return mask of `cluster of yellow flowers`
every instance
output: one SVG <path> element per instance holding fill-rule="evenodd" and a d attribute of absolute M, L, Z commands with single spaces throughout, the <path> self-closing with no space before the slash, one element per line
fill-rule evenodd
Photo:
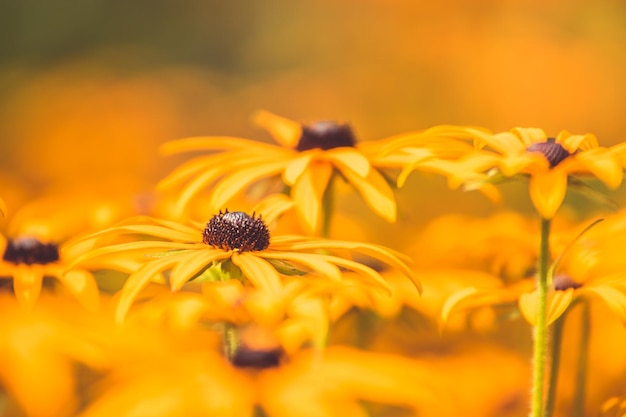
<path fill-rule="evenodd" d="M 539 416 L 617 413 L 626 392 L 616 386 L 626 373 L 626 361 L 609 350 L 612 371 L 594 375 L 590 343 L 603 337 L 591 333 L 593 297 L 619 321 L 626 322 L 626 262 L 619 241 L 626 239 L 626 212 L 615 211 L 599 219 L 575 210 L 578 217 L 558 215 L 569 189 L 580 189 L 597 197 L 597 179 L 613 190 L 621 186 L 626 160 L 626 143 L 602 148 L 593 134 L 575 135 L 562 130 L 554 139 L 538 128 L 516 128 L 496 134 L 480 127 L 443 125 L 373 141 L 358 141 L 350 125 L 326 120 L 303 124 L 260 110 L 252 120 L 270 134 L 277 144 L 234 137 L 195 137 L 165 143 L 163 154 L 195 153 L 155 187 L 158 197 L 129 208 L 112 200 L 65 198 L 60 202 L 16 209 L 0 205 L 7 231 L 0 238 L 0 333 L 0 415 L 34 417 L 95 416 L 379 416 L 528 415 Z M 374 214 L 390 223 L 398 222 L 397 194 L 414 171 L 445 176 L 451 189 L 478 190 L 494 201 L 500 201 L 500 182 L 526 178 L 535 217 L 503 209 L 484 219 L 461 214 L 440 216 L 423 229 L 409 228 L 399 240 L 412 242 L 401 251 L 367 241 L 359 214 L 345 212 L 338 199 L 355 191 Z M 574 370 L 558 366 L 574 353 Z M 336 231 L 356 238 L 336 239 Z M 565 377 L 575 382 L 572 388 L 562 382 Z M 603 381 L 595 388 L 587 381 Z"/>

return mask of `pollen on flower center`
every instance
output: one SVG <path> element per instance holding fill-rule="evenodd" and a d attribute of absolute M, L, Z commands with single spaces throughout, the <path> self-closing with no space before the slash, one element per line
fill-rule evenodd
<path fill-rule="evenodd" d="M 340 147 L 354 147 L 356 143 L 355 137 L 352 130 L 348 124 L 341 124 L 331 121 L 319 121 L 309 125 L 302 126 L 302 133 L 296 148 L 300 152 L 317 148 L 324 150 Z"/>
<path fill-rule="evenodd" d="M 555 142 L 555 140 L 550 137 L 547 141 L 535 143 L 529 146 L 527 149 L 528 152 L 540 152 L 549 162 L 551 169 L 557 165 L 562 161 L 571 155 L 560 143 Z"/>
<path fill-rule="evenodd" d="M 582 284 L 573 280 L 569 275 L 565 274 L 559 274 L 554 277 L 553 282 L 553 288 L 557 291 L 564 291 L 571 288 L 575 289 L 580 288 Z"/>
<path fill-rule="evenodd" d="M 7 245 L 2 258 L 4 261 L 16 264 L 25 264 L 29 265 L 36 264 L 48 264 L 59 260 L 59 254 L 58 245 L 51 243 L 41 243 L 38 239 L 31 237 L 22 237 L 8 240 Z"/>
<path fill-rule="evenodd" d="M 208 245 L 225 250 L 237 250 L 241 252 L 252 251 L 261 251 L 267 248 L 269 245 L 270 236 L 269 231 L 261 216 L 255 217 L 254 213 L 250 216 L 243 212 L 229 212 L 227 210 L 223 213 L 221 212 L 210 219 L 203 231 L 203 242 Z"/>

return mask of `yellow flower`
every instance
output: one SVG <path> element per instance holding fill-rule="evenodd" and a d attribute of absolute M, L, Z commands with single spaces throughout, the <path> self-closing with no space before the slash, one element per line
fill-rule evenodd
<path fill-rule="evenodd" d="M 94 369 L 102 369 L 106 364 L 106 356 L 104 350 L 86 336 L 90 323 L 90 315 L 85 316 L 85 311 L 75 306 L 62 297 L 43 297 L 33 309 L 26 310 L 16 303 L 15 299 L 6 294 L 0 294 L 0 380 L 4 397 L 16 402 L 18 407 L 29 417 L 51 417 L 74 416 L 79 403 L 77 396 L 76 366 L 80 365 Z"/>
<path fill-rule="evenodd" d="M 569 178 L 581 176 L 592 175 L 612 189 L 616 188 L 622 183 L 625 158 L 626 144 L 619 144 L 609 148 L 599 146 L 597 139 L 593 134 L 575 135 L 563 130 L 554 138 L 548 137 L 543 130 L 536 128 L 516 128 L 494 135 L 478 130 L 471 130 L 476 146 L 479 150 L 467 156 L 467 164 L 472 166 L 474 173 L 466 173 L 470 182 L 474 181 L 476 173 L 484 173 L 496 168 L 505 178 L 521 174 L 529 176 L 529 191 L 532 202 L 541 216 L 546 219 L 551 219 L 562 204 L 566 194 Z"/>
<path fill-rule="evenodd" d="M 8 239 L 0 234 L 0 251 L 3 255 L 0 261 L 0 280 L 12 279 L 12 288 L 18 301 L 27 308 L 33 307 L 41 292 L 44 278 L 53 278 L 60 282 L 66 290 L 70 292 L 83 306 L 89 309 L 96 309 L 99 301 L 99 292 L 96 281 L 92 273 L 84 269 L 78 268 L 66 273 L 66 269 L 69 264 L 60 254 L 59 247 L 55 242 L 43 242 L 34 237 L 24 236 Z"/>
<path fill-rule="evenodd" d="M 626 326 L 626 281 L 623 275 L 626 266 L 626 262 L 620 249 L 626 242 L 626 212 L 622 211 L 609 217 L 589 230 L 572 244 L 563 255 L 552 274 L 551 279 L 551 291 L 548 296 L 547 307 L 549 324 L 557 319 L 577 300 L 592 298 L 598 298 L 604 302 L 618 319 Z M 527 292 L 520 297 L 520 308 L 525 317 L 534 324 L 536 312 L 536 292 Z"/>
<path fill-rule="evenodd" d="M 358 143 L 349 125 L 326 121 L 305 125 L 280 117 L 265 111 L 258 111 L 253 120 L 270 133 L 279 145 L 232 137 L 204 137 L 185 139 L 164 144 L 163 153 L 168 154 L 196 151 L 209 151 L 209 155 L 197 157 L 183 164 L 160 183 L 160 188 L 165 189 L 184 184 L 178 202 L 178 211 L 182 213 L 189 201 L 204 189 L 210 189 L 210 207 L 215 210 L 224 206 L 237 194 L 263 179 L 281 177 L 284 184 L 290 188 L 290 194 L 295 203 L 298 214 L 309 231 L 316 234 L 320 230 L 323 207 L 322 200 L 334 175 L 338 173 L 357 190 L 370 208 L 378 215 L 390 222 L 394 222 L 396 218 L 396 203 L 393 191 L 383 173 L 383 169 L 403 166 L 410 161 L 432 157 L 437 150 L 423 148 L 418 155 L 413 157 L 385 155 L 383 148 L 390 139 Z"/>
<path fill-rule="evenodd" d="M 231 212 L 225 211 L 213 216 L 206 225 L 197 224 L 185 225 L 174 222 L 145 217 L 135 218 L 86 238 L 96 242 L 117 237 L 142 235 L 151 239 L 106 245 L 90 250 L 76 259 L 74 265 L 83 264 L 92 269 L 110 268 L 123 259 L 133 258 L 142 261 L 143 265 L 128 277 L 122 289 L 116 313 L 117 320 L 122 319 L 141 290 L 150 282 L 156 280 L 163 281 L 163 273 L 169 270 L 168 279 L 171 290 L 180 290 L 186 282 L 200 276 L 208 280 L 222 280 L 229 277 L 243 279 L 268 294 L 278 296 L 283 289 L 283 276 L 309 273 L 313 276 L 341 282 L 344 269 L 356 272 L 363 278 L 363 285 L 372 285 L 379 290 L 388 291 L 388 285 L 382 276 L 373 269 L 348 257 L 354 255 L 371 257 L 400 270 L 413 279 L 413 273 L 407 265 L 410 260 L 397 252 L 374 244 L 318 239 L 308 237 L 285 235 L 270 238 L 269 230 L 261 216 L 249 215 L 243 212 Z"/>

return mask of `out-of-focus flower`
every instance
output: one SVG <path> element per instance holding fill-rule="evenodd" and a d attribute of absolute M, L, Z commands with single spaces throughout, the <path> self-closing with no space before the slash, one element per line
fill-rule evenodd
<path fill-rule="evenodd" d="M 396 204 L 393 191 L 383 173 L 383 169 L 401 167 L 407 163 L 407 157 L 386 155 L 381 151 L 388 139 L 358 143 L 349 125 L 328 121 L 319 121 L 306 126 L 265 111 L 258 111 L 254 116 L 254 121 L 269 132 L 279 145 L 274 145 L 246 139 L 227 137 L 205 137 L 185 139 L 167 143 L 162 148 L 165 154 L 207 150 L 211 155 L 197 157 L 183 164 L 160 183 L 160 187 L 166 189 L 184 184 L 178 202 L 179 211 L 183 211 L 190 200 L 202 190 L 211 187 L 211 207 L 215 209 L 225 206 L 231 198 L 259 180 L 281 176 L 284 184 L 290 188 L 290 192 L 303 223 L 312 233 L 318 233 L 322 224 L 323 198 L 333 177 L 337 172 L 357 190 L 371 209 L 381 217 L 391 222 L 396 220 Z M 420 159 L 427 159 L 436 154 L 436 149 L 423 148 L 409 159 L 412 163 Z M 423 133 L 409 133 L 418 136 Z M 446 151 L 444 147 L 440 147 L 441 152 Z"/>
<path fill-rule="evenodd" d="M 411 261 L 403 255 L 392 250 L 373 244 L 319 239 L 290 235 L 271 237 L 269 231 L 261 216 L 249 215 L 243 212 L 231 212 L 225 211 L 213 216 L 205 226 L 200 224 L 187 225 L 146 217 L 132 219 L 122 224 L 87 237 L 99 246 L 78 257 L 74 264 L 98 269 L 110 267 L 111 263 L 132 256 L 136 259 L 142 259 L 144 264 L 129 276 L 123 288 L 116 313 L 118 320 L 122 320 L 138 293 L 150 282 L 158 278 L 165 271 L 170 271 L 168 278 L 172 290 L 179 290 L 187 282 L 201 275 L 207 280 L 243 279 L 269 294 L 278 295 L 282 291 L 282 276 L 309 272 L 316 276 L 341 282 L 344 269 L 354 271 L 364 278 L 363 285 L 372 285 L 379 290 L 388 291 L 388 285 L 382 276 L 373 269 L 348 257 L 356 254 L 373 258 L 401 270 L 413 279 L 413 274 L 407 264 Z M 151 239 L 104 245 L 96 243 L 106 239 L 116 238 L 141 234 Z"/>
<path fill-rule="evenodd" d="M 626 262 L 619 249 L 626 243 L 626 212 L 622 211 L 610 216 L 601 223 L 595 225 L 572 243 L 571 247 L 566 248 L 559 261 L 554 267 L 551 276 L 551 289 L 547 300 L 548 323 L 554 322 L 577 300 L 592 297 L 601 299 L 617 317 L 626 325 L 626 280 L 623 273 L 626 268 Z M 527 319 L 533 324 L 536 313 L 536 292 L 529 292 L 520 297 L 520 309 Z"/>
<path fill-rule="evenodd" d="M 42 289 L 43 280 L 47 277 L 57 279 L 85 308 L 94 309 L 98 307 L 99 292 L 96 281 L 91 272 L 78 268 L 66 273 L 67 264 L 61 258 L 58 245 L 53 242 L 43 242 L 34 237 L 26 236 L 8 239 L 0 235 L 0 250 L 3 254 L 0 264 L 0 280 L 11 279 L 13 291 L 19 303 L 27 307 L 32 307 L 38 298 Z"/>
<path fill-rule="evenodd" d="M 50 297 L 43 297 L 33 309 L 26 310 L 16 303 L 14 298 L 6 294 L 0 294 L 0 373 L 0 381 L 5 392 L 27 416 L 38 417 L 51 417 L 74 416 L 79 402 L 77 391 L 86 389 L 76 381 L 76 366 L 80 365 L 97 369 L 103 369 L 107 363 L 105 351 L 86 335 L 93 330 L 85 312 L 60 296 Z"/>
<path fill-rule="evenodd" d="M 602 405 L 600 411 L 597 415 L 600 417 L 623 417 L 626 413 L 626 396 L 614 396 L 605 401 Z"/>
<path fill-rule="evenodd" d="M 569 180 L 590 175 L 600 180 L 610 188 L 615 189 L 621 184 L 626 163 L 626 145 L 622 143 L 608 148 L 599 146 L 597 138 L 593 134 L 575 135 L 563 130 L 554 138 L 548 137 L 542 129 L 516 127 L 507 132 L 492 134 L 476 129 L 468 130 L 465 135 L 473 136 L 475 144 L 478 149 L 475 153 L 466 156 L 463 163 L 472 168 L 460 174 L 453 168 L 447 169 L 450 173 L 457 175 L 461 182 L 466 182 L 469 187 L 479 188 L 490 183 L 493 176 L 499 174 L 505 177 L 511 177 L 521 174 L 529 176 L 529 191 L 532 202 L 541 216 L 550 220 L 561 206 L 566 194 Z M 482 179 L 476 176 L 484 174 Z"/>

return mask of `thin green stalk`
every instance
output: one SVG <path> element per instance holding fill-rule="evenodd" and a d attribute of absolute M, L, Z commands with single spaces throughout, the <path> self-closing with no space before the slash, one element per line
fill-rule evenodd
<path fill-rule="evenodd" d="M 562 315 L 554 324 L 551 334 L 552 343 L 551 344 L 551 357 L 547 392 L 545 401 L 544 416 L 547 417 L 551 417 L 554 411 L 556 388 L 557 388 L 558 376 L 560 365 L 561 351 L 564 323 L 565 325 L 566 315 Z"/>
<path fill-rule="evenodd" d="M 548 290 L 548 277 L 550 257 L 549 243 L 551 220 L 541 218 L 541 228 L 540 247 L 537 278 L 537 306 L 536 323 L 534 329 L 533 362 L 533 377 L 532 381 L 531 414 L 532 417 L 543 417 L 545 377 L 545 367 L 548 335 L 547 326 L 547 313 L 546 309 Z"/>
<path fill-rule="evenodd" d="M 335 198 L 334 185 L 336 174 L 334 171 L 328 182 L 326 190 L 324 192 L 322 200 L 321 228 L 321 236 L 329 239 L 330 235 L 332 214 L 334 209 Z"/>
<path fill-rule="evenodd" d="M 586 390 L 586 379 L 587 375 L 591 324 L 590 303 L 586 300 L 581 301 L 581 329 L 579 345 L 579 356 L 577 362 L 578 366 L 576 378 L 574 397 L 573 412 L 572 417 L 582 417 L 584 413 Z"/>

